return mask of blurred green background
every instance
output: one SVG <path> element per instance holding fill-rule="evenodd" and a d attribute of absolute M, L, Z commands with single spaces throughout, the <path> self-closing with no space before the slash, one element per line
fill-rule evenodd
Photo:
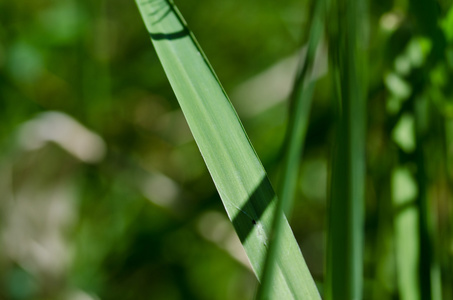
<path fill-rule="evenodd" d="M 21 0 L 0 1 L 0 299 L 252 299 L 257 283 L 228 218 L 152 46 L 134 1 Z M 453 299 L 452 181 L 453 131 L 453 12 L 450 1 L 444 0 L 427 4 L 422 1 L 383 0 L 369 3 L 368 33 L 363 39 L 368 57 L 368 109 L 365 271 L 364 299 L 411 299 L 399 287 L 417 280 L 398 277 L 399 257 L 415 254 L 406 245 L 417 242 L 418 214 L 427 216 L 436 283 L 444 299 Z M 283 0 L 279 1 L 200 0 L 176 2 L 236 107 L 247 132 L 272 181 L 276 182 L 288 112 L 286 103 L 297 67 L 300 49 L 307 40 L 312 1 Z M 312 274 L 323 290 L 327 200 L 333 125 L 333 86 L 323 45 L 317 69 L 319 74 L 291 225 Z M 420 212 L 420 197 L 428 204 Z"/>

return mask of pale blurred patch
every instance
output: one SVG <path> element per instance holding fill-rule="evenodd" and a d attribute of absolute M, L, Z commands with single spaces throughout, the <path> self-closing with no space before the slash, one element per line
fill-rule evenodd
<path fill-rule="evenodd" d="M 396 204 L 403 204 L 415 200 L 418 194 L 418 189 L 417 184 L 411 173 L 410 169 L 406 167 L 399 167 L 394 170 L 392 174 L 392 197 Z"/>
<path fill-rule="evenodd" d="M 420 299 L 418 287 L 417 266 L 419 259 L 419 236 L 417 230 L 419 223 L 419 216 L 418 211 L 415 205 L 410 205 L 416 198 L 418 194 L 418 187 L 410 169 L 406 166 L 393 169 L 391 180 L 392 198 L 394 206 L 397 210 L 394 221 L 395 232 L 397 267 L 398 269 L 397 278 L 401 299 L 406 300 L 415 300 Z"/>
<path fill-rule="evenodd" d="M 76 289 L 67 293 L 64 298 L 66 300 L 99 300 L 99 298 L 97 296 L 90 294 L 78 289 Z"/>
<path fill-rule="evenodd" d="M 283 101 L 288 99 L 292 90 L 297 70 L 301 59 L 305 59 L 306 51 L 306 45 L 299 52 L 289 57 L 282 59 L 267 69 L 246 81 L 233 90 L 231 94 L 231 98 L 235 107 L 242 116 L 247 117 L 252 117 L 262 112 Z M 327 47 L 326 43 L 321 43 L 317 50 L 313 71 L 311 75 L 311 80 L 316 80 L 327 74 L 328 66 L 327 52 Z"/>
<path fill-rule="evenodd" d="M 401 13 L 395 12 L 387 12 L 389 13 L 384 13 L 381 17 L 379 21 L 379 25 L 385 30 L 390 31 L 394 31 L 398 28 L 401 23 L 403 19 L 403 17 Z"/>
<path fill-rule="evenodd" d="M 180 189 L 177 183 L 168 177 L 162 174 L 156 172 L 152 172 L 148 177 L 144 178 L 141 187 L 142 192 L 145 197 L 149 200 L 155 204 L 169 209 L 176 210 L 179 206 L 180 202 L 179 198 L 180 194 Z"/>
<path fill-rule="evenodd" d="M 78 220 L 77 198 L 78 198 L 77 178 L 80 162 L 93 163 L 101 161 L 105 157 L 106 146 L 102 138 L 88 129 L 70 116 L 60 112 L 45 112 L 21 125 L 17 133 L 17 151 L 11 153 L 0 163 L 0 211 L 1 215 L 0 240 L 2 247 L 2 261 L 7 265 L 11 265 L 10 274 L 22 274 L 20 278 L 29 278 L 35 287 L 22 293 L 36 295 L 47 292 L 57 295 L 64 295 L 68 288 L 66 284 L 67 275 L 73 261 L 74 249 L 70 242 L 69 236 Z M 13 276 L 6 288 L 13 294 L 17 292 L 15 288 L 20 280 Z M 60 299 L 96 299 L 79 292 Z"/>
<path fill-rule="evenodd" d="M 198 230 L 201 236 L 217 245 L 220 248 L 226 251 L 235 259 L 251 270 L 252 270 L 251 266 L 243 247 L 231 223 L 225 215 L 215 211 L 209 211 L 200 216 L 198 223 Z"/>
<path fill-rule="evenodd" d="M 414 118 L 411 114 L 405 113 L 401 118 L 396 125 L 392 133 L 392 139 L 401 149 L 407 153 L 410 153 L 414 151 L 416 147 L 415 128 L 415 122 Z"/>
<path fill-rule="evenodd" d="M 104 158 L 106 150 L 106 145 L 101 137 L 88 129 L 77 121 L 68 115 L 60 112 L 46 112 L 39 115 L 34 119 L 25 123 L 20 129 L 19 134 L 19 142 L 22 147 L 27 150 L 35 150 L 42 147 L 49 142 L 54 142 L 78 159 L 86 163 L 95 163 L 100 161 Z"/>
<path fill-rule="evenodd" d="M 68 242 L 68 232 L 76 222 L 78 216 L 76 206 L 76 190 L 73 169 L 59 174 L 58 169 L 48 168 L 49 158 L 53 158 L 57 165 L 65 165 L 65 159 L 70 157 L 66 155 L 52 157 L 53 153 L 51 149 L 45 149 L 46 155 L 40 156 L 34 156 L 28 152 L 22 154 L 18 162 L 14 164 L 3 164 L 0 169 L 1 191 L 2 192 L 0 209 L 3 216 L 0 234 L 0 242 L 2 246 L 2 258 L 5 262 L 14 263 L 34 278 L 38 282 L 40 287 L 57 292 L 64 288 L 62 284 L 72 261 L 73 250 Z M 26 174 L 16 171 L 25 170 Z M 49 173 L 43 172 L 43 170 L 50 171 Z"/>

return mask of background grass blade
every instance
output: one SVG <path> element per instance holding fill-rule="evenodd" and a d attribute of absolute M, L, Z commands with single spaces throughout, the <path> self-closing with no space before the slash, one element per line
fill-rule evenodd
<path fill-rule="evenodd" d="M 366 60 L 364 54 L 360 49 L 364 37 L 363 30 L 364 3 L 356 0 L 337 0 L 332 2 L 333 21 L 330 29 L 331 41 L 330 46 L 338 97 L 336 137 L 332 170 L 327 258 L 327 290 L 326 299 L 362 299 L 362 286 L 364 218 L 365 168 L 365 127 L 366 111 L 364 69 Z"/>
<path fill-rule="evenodd" d="M 236 113 L 208 62 L 174 5 L 168 1 L 151 1 L 137 0 L 138 6 L 155 48 L 196 141 L 230 218 L 243 244 L 255 272 L 259 278 L 263 270 L 263 263 L 269 240 L 269 232 L 275 209 L 275 195 L 264 170 L 240 122 Z M 272 299 L 319 299 L 319 295 L 286 219 L 281 231 L 281 240 L 285 250 L 278 258 L 276 275 L 272 283 Z"/>
<path fill-rule="evenodd" d="M 298 176 L 301 156 L 304 144 L 307 129 L 315 82 L 311 77 L 315 60 L 316 51 L 322 37 L 324 20 L 324 0 L 314 2 L 314 15 L 310 29 L 310 39 L 307 48 L 307 52 L 302 62 L 301 67 L 295 81 L 290 100 L 291 104 L 290 115 L 284 150 L 283 169 L 279 187 L 280 192 L 277 204 L 277 211 L 283 211 L 288 217 L 292 209 Z M 274 276 L 277 258 L 280 254 L 277 250 L 280 244 L 281 228 L 285 225 L 285 220 L 282 214 L 275 214 L 272 225 L 271 232 L 271 239 L 269 245 L 269 250 L 265 261 L 263 279 L 258 294 L 258 299 L 268 299 L 273 291 L 271 289 Z"/>

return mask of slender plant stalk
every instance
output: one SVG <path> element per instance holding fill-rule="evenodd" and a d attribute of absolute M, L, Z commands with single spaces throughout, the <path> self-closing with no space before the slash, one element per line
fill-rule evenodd
<path fill-rule="evenodd" d="M 299 171 L 300 159 L 304 143 L 308 125 L 309 115 L 315 83 L 311 76 L 315 59 L 316 52 L 322 36 L 324 20 L 324 0 L 315 1 L 314 15 L 310 29 L 310 37 L 307 48 L 307 51 L 295 80 L 294 87 L 290 98 L 293 109 L 290 110 L 290 117 L 285 142 L 285 153 L 283 163 L 283 172 L 281 179 L 279 199 L 277 203 L 277 211 L 283 211 L 288 217 L 292 209 Z M 277 258 L 280 253 L 277 252 L 280 242 L 280 232 L 285 220 L 283 214 L 275 214 L 272 224 L 271 237 L 264 267 L 263 278 L 257 297 L 259 299 L 270 299 L 272 284 L 271 284 L 275 275 L 275 269 Z"/>
<path fill-rule="evenodd" d="M 419 247 L 420 251 L 419 256 L 419 279 L 421 300 L 431 299 L 432 288 L 431 279 L 432 249 L 429 225 L 429 209 L 427 201 L 427 177 L 425 165 L 424 149 L 423 145 L 426 139 L 423 128 L 419 124 L 416 131 L 416 144 L 417 146 L 415 151 L 417 168 L 416 177 L 418 188 L 417 207 L 418 205 L 419 217 L 418 227 L 419 233 Z M 415 107 L 415 121 L 422 119 L 426 113 L 421 111 Z M 427 100 L 417 99 L 415 101 L 425 101 Z"/>
<path fill-rule="evenodd" d="M 447 182 L 449 187 L 448 192 L 448 199 L 452 199 L 453 195 L 452 191 L 453 183 L 453 118 L 450 116 L 445 119 L 445 138 L 445 157 L 447 178 Z M 445 237 L 444 236 L 445 241 L 444 245 L 453 245 L 453 205 L 452 201 L 447 201 L 448 205 L 446 207 L 448 219 L 449 221 L 447 225 Z M 444 282 L 453 282 L 453 257 L 448 250 L 448 247 L 445 247 L 444 251 L 444 261 L 446 272 L 444 272 Z M 453 285 L 444 285 L 445 289 L 444 294 L 444 299 L 453 299 Z"/>
<path fill-rule="evenodd" d="M 202 51 L 174 4 L 167 0 L 136 0 L 137 4 L 156 51 L 174 91 L 194 137 L 222 200 L 228 214 L 245 249 L 256 275 L 260 280 L 263 269 L 263 264 L 268 247 L 271 224 L 274 214 L 284 214 L 275 208 L 276 197 L 262 165 L 253 148 L 231 103 Z M 281 233 L 281 244 L 284 248 L 277 260 L 277 270 L 275 279 L 272 283 L 272 299 L 321 299 L 288 223 L 285 218 Z"/>
<path fill-rule="evenodd" d="M 439 25 L 441 17 L 439 6 L 434 1 L 420 0 L 415 0 L 410 2 L 410 11 L 414 19 L 417 32 L 429 37 L 432 43 L 429 55 L 422 70 L 419 71 L 419 82 L 415 82 L 414 95 L 414 108 L 415 122 L 417 126 L 416 135 L 417 143 L 417 147 L 415 152 L 417 169 L 417 182 L 419 186 L 419 195 L 417 199 L 417 203 L 419 211 L 419 242 L 420 254 L 418 267 L 421 299 L 438 299 L 441 286 L 438 273 L 437 259 L 434 251 L 434 240 L 431 220 L 430 203 L 432 202 L 428 195 L 428 185 L 429 174 L 427 174 L 427 164 L 429 160 L 425 153 L 426 149 L 426 142 L 428 135 L 432 135 L 432 128 L 428 128 L 433 122 L 426 122 L 426 117 L 429 112 L 427 109 L 425 92 L 429 88 L 427 84 L 427 75 L 439 62 L 443 63 L 446 47 L 446 42 L 445 37 Z M 437 120 L 440 116 L 430 116 Z M 429 163 L 433 166 L 433 161 Z"/>
<path fill-rule="evenodd" d="M 366 59 L 360 45 L 364 36 L 362 19 L 364 12 L 363 1 L 353 0 L 335 0 L 332 9 L 335 14 L 330 33 L 332 38 L 330 46 L 338 97 L 339 101 L 337 111 L 336 140 L 334 147 L 330 198 L 326 280 L 326 299 L 361 299 L 362 295 L 363 219 L 365 183 L 365 133 L 366 105 L 365 98 L 366 92 L 364 76 L 365 64 Z"/>
<path fill-rule="evenodd" d="M 419 233 L 419 245 L 420 249 L 419 268 L 420 292 L 422 299 L 427 299 L 438 300 L 442 299 L 442 289 L 440 261 L 439 253 L 438 249 L 441 230 L 434 230 L 435 226 L 433 218 L 433 210 L 441 204 L 442 196 L 434 197 L 427 191 L 430 187 L 429 181 L 437 183 L 431 185 L 437 186 L 437 190 L 442 190 L 446 175 L 442 159 L 445 157 L 443 151 L 445 143 L 445 136 L 443 130 L 443 116 L 438 114 L 437 110 L 432 110 L 428 109 L 429 101 L 428 97 L 420 96 L 415 101 L 414 109 L 415 113 L 416 141 L 416 146 L 417 181 L 419 188 L 419 194 L 417 200 L 417 204 L 420 212 Z M 433 136 L 437 137 L 438 153 L 432 158 L 427 156 L 428 150 L 426 145 L 430 145 L 430 140 Z M 432 166 L 437 170 L 436 174 L 430 174 L 428 162 Z M 431 122 L 426 122 L 430 113 L 432 114 Z M 430 175 L 434 177 L 431 180 Z"/>

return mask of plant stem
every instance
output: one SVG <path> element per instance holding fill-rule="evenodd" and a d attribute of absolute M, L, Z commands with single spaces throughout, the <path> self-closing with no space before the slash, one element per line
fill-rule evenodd
<path fill-rule="evenodd" d="M 276 211 L 282 211 L 288 216 L 292 209 L 299 171 L 300 159 L 308 125 L 309 115 L 315 83 L 311 77 L 317 49 L 321 39 L 323 28 L 324 4 L 324 0 L 315 1 L 314 15 L 311 26 L 310 35 L 305 58 L 296 78 L 290 100 L 293 108 L 290 112 L 290 117 L 285 142 L 285 153 L 283 163 L 283 172 L 281 179 L 279 200 L 277 203 Z M 263 279 L 257 297 L 259 299 L 269 299 L 271 294 L 272 282 L 275 275 L 275 268 L 280 242 L 281 228 L 285 220 L 282 214 L 276 213 L 273 219 L 270 237 L 269 249 L 265 261 L 263 273 Z"/>
<path fill-rule="evenodd" d="M 366 60 L 363 50 L 359 45 L 364 37 L 362 17 L 365 13 L 364 3 L 356 0 L 338 0 L 332 2 L 335 15 L 331 32 L 332 42 L 330 43 L 338 98 L 336 134 L 332 171 L 329 214 L 329 231 L 328 235 L 326 299 L 362 299 L 363 241 L 364 230 L 363 226 L 364 218 L 365 166 L 366 92 L 364 74 Z"/>

